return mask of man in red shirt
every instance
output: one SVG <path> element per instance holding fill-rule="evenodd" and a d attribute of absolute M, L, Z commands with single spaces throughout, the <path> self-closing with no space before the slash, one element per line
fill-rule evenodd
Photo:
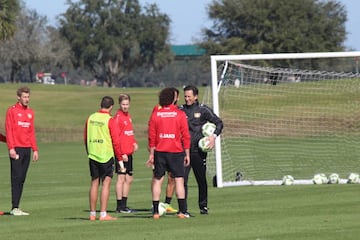
<path fill-rule="evenodd" d="M 160 217 L 158 210 L 161 192 L 161 188 L 164 177 L 166 171 L 171 172 L 175 180 L 175 186 L 179 209 L 178 216 L 180 218 L 185 218 L 186 209 L 184 180 L 185 166 L 189 166 L 190 162 L 190 155 L 189 151 L 190 145 L 190 136 L 186 116 L 183 111 L 178 110 L 177 106 L 173 104 L 175 96 L 174 90 L 171 88 L 164 88 L 159 95 L 159 106 L 157 110 L 153 112 L 149 120 L 148 133 L 148 143 L 150 152 L 147 164 L 149 166 L 154 166 L 152 186 L 153 216 L 154 220 Z"/>
<path fill-rule="evenodd" d="M 30 89 L 27 87 L 22 87 L 17 90 L 17 98 L 18 102 L 14 105 L 9 107 L 6 113 L 5 125 L 7 146 L 9 151 L 11 170 L 12 209 L 9 214 L 19 216 L 29 215 L 29 213 L 22 211 L 19 206 L 28 169 L 30 162 L 31 154 L 31 150 L 33 150 L 33 161 L 38 161 L 39 158 L 38 149 L 36 142 L 34 122 L 34 111 L 29 107 L 30 93 Z"/>
<path fill-rule="evenodd" d="M 176 213 L 178 210 L 172 207 L 171 204 L 172 197 L 175 191 L 175 179 L 172 177 L 171 172 L 168 172 L 168 177 L 166 189 L 165 199 L 164 203 L 166 208 L 166 212 L 169 213 Z M 174 101 L 173 103 L 176 107 L 179 100 L 179 91 L 177 88 L 173 87 L 172 89 L 174 92 Z M 153 108 L 153 111 L 151 112 L 157 111 L 157 109 L 161 109 L 161 106 L 157 105 Z"/>
<path fill-rule="evenodd" d="M 124 169 L 121 169 L 120 165 L 116 163 L 117 180 L 116 185 L 116 189 L 117 205 L 116 212 L 127 213 L 133 212 L 133 210 L 127 207 L 127 202 L 128 196 L 131 186 L 133 179 L 133 153 L 138 150 L 138 145 L 134 136 L 132 121 L 131 117 L 129 113 L 130 101 L 130 96 L 126 94 L 121 94 L 119 97 L 119 109 L 114 117 L 115 120 L 119 128 L 121 150 L 124 158 L 128 160 L 124 162 Z"/>
<path fill-rule="evenodd" d="M 0 133 L 0 140 L 1 142 L 5 142 L 6 144 L 6 136 Z M 0 215 L 3 215 L 5 213 L 2 211 L 0 211 Z"/>

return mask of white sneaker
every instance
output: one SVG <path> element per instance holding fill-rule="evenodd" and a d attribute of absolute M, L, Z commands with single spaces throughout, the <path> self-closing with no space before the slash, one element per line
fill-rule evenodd
<path fill-rule="evenodd" d="M 15 208 L 10 211 L 10 215 L 17 216 L 25 216 L 30 215 L 29 213 L 25 212 L 24 213 L 21 209 L 17 208 Z"/>

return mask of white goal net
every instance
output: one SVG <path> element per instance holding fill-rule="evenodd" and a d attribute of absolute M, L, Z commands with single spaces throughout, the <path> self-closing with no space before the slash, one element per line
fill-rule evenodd
<path fill-rule="evenodd" d="M 298 184 L 312 183 L 311 178 L 318 173 L 338 173 L 343 180 L 352 172 L 360 172 L 360 76 L 358 72 L 358 58 L 360 52 L 339 52 L 335 53 L 262 54 L 252 55 L 211 56 L 212 74 L 212 87 L 205 93 L 203 102 L 211 106 L 224 122 L 224 129 L 216 144 L 216 150 L 208 155 L 208 172 L 215 177 L 217 187 L 240 185 L 280 185 L 283 175 L 292 175 Z"/>

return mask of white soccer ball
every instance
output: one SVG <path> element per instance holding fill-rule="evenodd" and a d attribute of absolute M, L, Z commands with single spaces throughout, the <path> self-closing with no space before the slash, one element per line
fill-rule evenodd
<path fill-rule="evenodd" d="M 282 185 L 293 185 L 294 183 L 294 178 L 290 175 L 285 175 L 282 180 Z"/>
<path fill-rule="evenodd" d="M 166 215 L 166 204 L 162 202 L 159 202 L 158 208 L 158 212 L 160 216 L 162 216 Z M 152 212 L 154 212 L 153 207 L 152 205 Z"/>
<path fill-rule="evenodd" d="M 216 125 L 214 123 L 208 122 L 206 123 L 202 126 L 202 132 L 203 136 L 207 137 L 213 135 L 216 128 Z"/>
<path fill-rule="evenodd" d="M 328 182 L 328 180 L 325 174 L 321 173 L 317 174 L 315 174 L 313 178 L 313 183 L 316 184 L 324 184 Z"/>
<path fill-rule="evenodd" d="M 358 173 L 350 173 L 350 175 L 349 175 L 347 183 L 352 184 L 359 183 L 360 178 Z"/>
<path fill-rule="evenodd" d="M 338 184 L 340 182 L 340 178 L 338 174 L 336 173 L 332 173 L 329 175 L 328 182 L 330 184 Z"/>
<path fill-rule="evenodd" d="M 208 146 L 210 142 L 208 137 L 204 137 L 200 139 L 198 143 L 198 147 L 204 152 L 209 152 L 213 149 L 210 149 Z"/>

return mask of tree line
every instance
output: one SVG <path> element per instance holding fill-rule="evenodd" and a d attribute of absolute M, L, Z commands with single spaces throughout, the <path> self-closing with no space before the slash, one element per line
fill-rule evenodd
<path fill-rule="evenodd" d="M 50 25 L 46 17 L 38 14 L 36 10 L 28 9 L 22 0 L 0 0 L 0 80 L 12 82 L 25 81 L 35 82 L 38 72 L 52 72 L 57 82 L 79 84 L 81 79 L 94 80 L 106 86 L 135 87 L 167 85 L 181 85 L 190 83 L 204 85 L 210 77 L 209 55 L 218 54 L 237 54 L 344 51 L 348 49 L 344 44 L 347 33 L 345 27 L 347 16 L 345 6 L 336 0 L 214 0 L 206 7 L 208 16 L 213 25 L 208 28 L 201 29 L 202 33 L 194 43 L 205 49 L 207 53 L 200 59 L 188 59 L 177 61 L 170 48 L 171 19 L 166 13 L 162 13 L 156 3 L 141 6 L 138 0 L 66 0 L 67 10 L 57 17 L 57 27 Z M 285 60 L 282 64 L 289 67 L 294 63 Z"/>

